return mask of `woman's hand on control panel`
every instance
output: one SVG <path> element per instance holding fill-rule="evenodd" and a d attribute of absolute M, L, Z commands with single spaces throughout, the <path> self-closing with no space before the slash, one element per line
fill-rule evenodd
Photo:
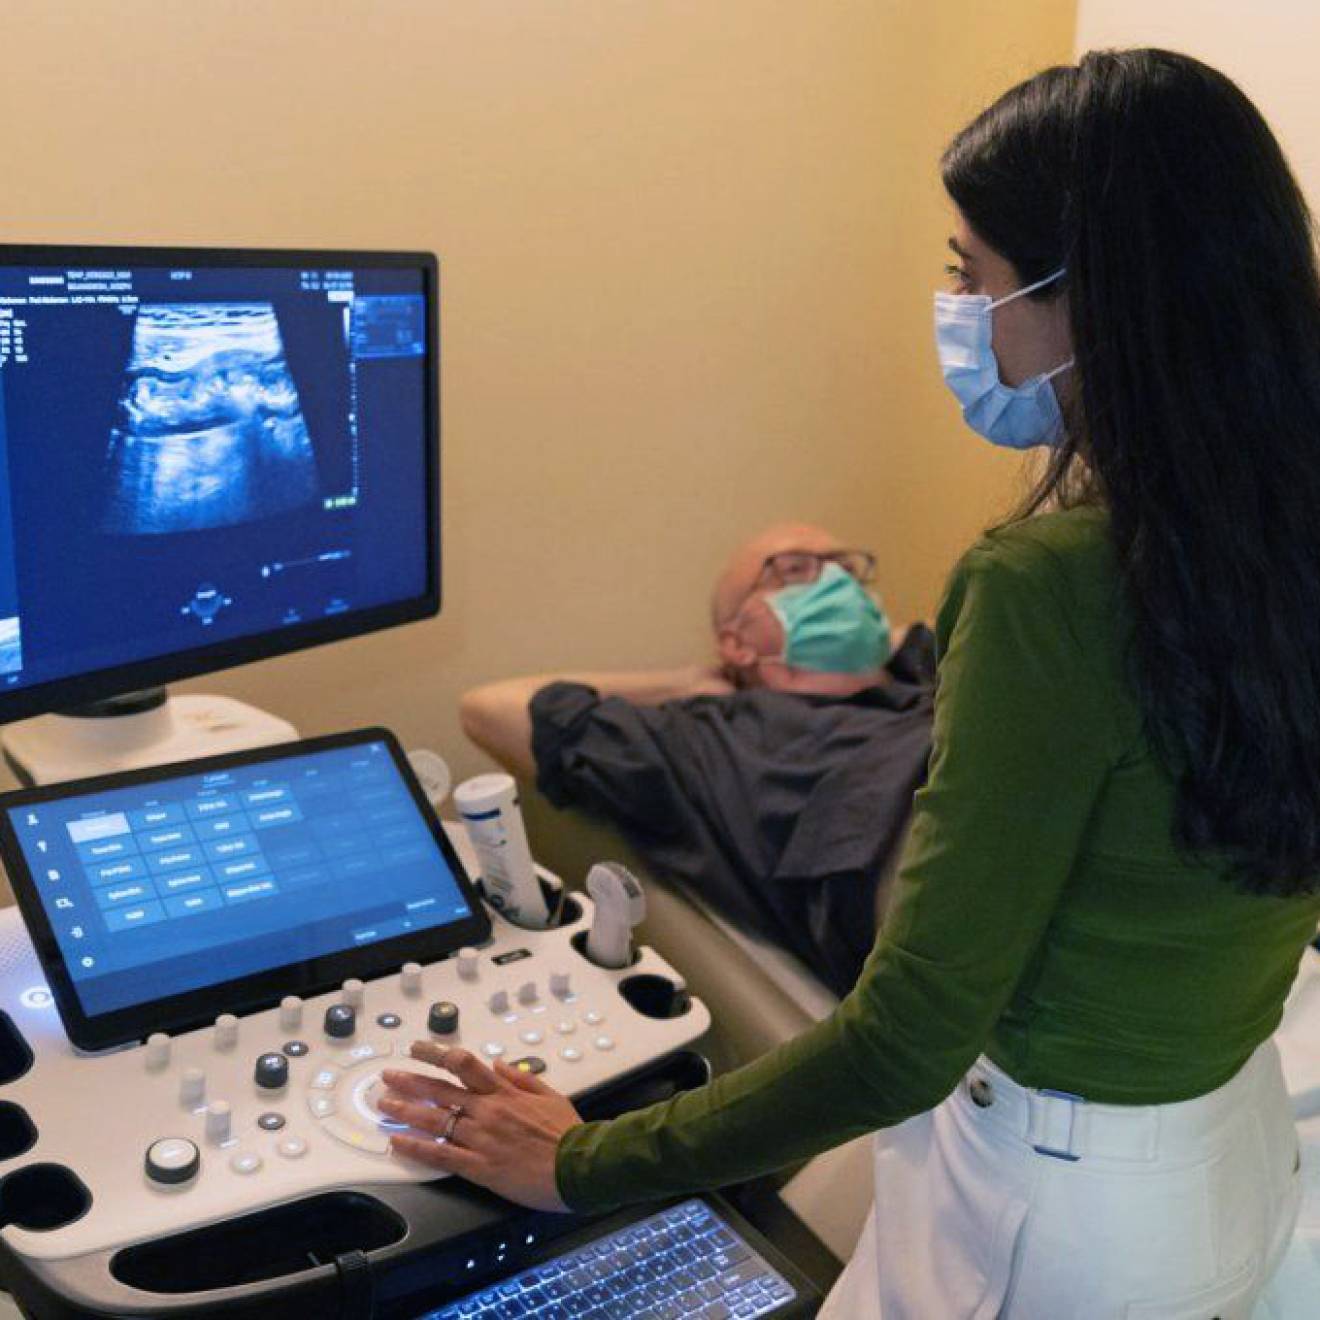
<path fill-rule="evenodd" d="M 381 1074 L 388 1090 L 378 1103 L 381 1113 L 416 1130 L 412 1133 L 395 1133 L 391 1142 L 393 1152 L 481 1185 L 511 1200 L 538 1209 L 565 1211 L 569 1209 L 559 1196 L 555 1175 L 555 1155 L 562 1134 L 582 1122 L 571 1102 L 535 1075 L 497 1062 L 492 1069 L 466 1050 L 417 1040 L 410 1049 L 411 1057 L 453 1074 L 460 1084 L 408 1071 L 386 1070 Z"/>

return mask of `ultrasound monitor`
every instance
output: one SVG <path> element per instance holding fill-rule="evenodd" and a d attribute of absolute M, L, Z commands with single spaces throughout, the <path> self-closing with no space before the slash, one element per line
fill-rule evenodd
<path fill-rule="evenodd" d="M 434 614 L 439 609 L 437 265 L 431 254 L 4 247 L 0 249 L 0 722 L 88 702 Z"/>

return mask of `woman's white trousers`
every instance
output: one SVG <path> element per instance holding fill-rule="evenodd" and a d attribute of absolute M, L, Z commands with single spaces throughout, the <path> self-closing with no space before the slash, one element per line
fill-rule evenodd
<path fill-rule="evenodd" d="M 1023 1088 L 983 1057 L 940 1107 L 878 1134 L 875 1141 L 875 1206 L 856 1251 L 820 1315 L 829 1320 L 1245 1320 L 1286 1248 L 1298 1210 L 1298 1151 L 1294 1125 L 1275 1046 L 1266 1042 L 1227 1085 L 1194 1100 L 1158 1106 L 1104 1106 L 1057 1093 Z"/>

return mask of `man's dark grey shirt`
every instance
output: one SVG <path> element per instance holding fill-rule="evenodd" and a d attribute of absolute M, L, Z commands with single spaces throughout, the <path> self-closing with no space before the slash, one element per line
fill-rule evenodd
<path fill-rule="evenodd" d="M 556 807 L 575 805 L 606 818 L 657 868 L 693 886 L 736 922 L 752 927 L 797 954 L 837 993 L 850 989 L 875 938 L 878 890 L 900 847 L 916 788 L 924 781 L 930 749 L 935 651 L 930 630 L 916 624 L 889 663 L 887 681 L 846 700 L 757 690 L 638 706 L 577 683 L 554 683 L 537 692 L 530 705 L 539 788 Z"/>

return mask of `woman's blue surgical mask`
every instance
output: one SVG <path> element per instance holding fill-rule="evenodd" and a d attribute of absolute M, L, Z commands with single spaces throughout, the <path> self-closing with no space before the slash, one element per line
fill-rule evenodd
<path fill-rule="evenodd" d="M 784 653 L 776 658 L 792 668 L 839 674 L 862 674 L 879 670 L 890 657 L 891 648 L 889 620 L 873 596 L 850 574 L 838 564 L 826 563 L 815 582 L 789 585 L 763 597 L 784 628 Z"/>
<path fill-rule="evenodd" d="M 965 422 L 993 444 L 1020 449 L 1061 443 L 1064 432 L 1063 419 L 1051 379 L 1075 364 L 1070 360 L 1013 388 L 1002 383 L 992 345 L 992 310 L 1062 278 L 1065 267 L 1049 276 L 995 301 L 987 295 L 959 294 L 942 291 L 935 293 L 935 324 L 937 349 L 944 379 L 961 405 Z"/>

